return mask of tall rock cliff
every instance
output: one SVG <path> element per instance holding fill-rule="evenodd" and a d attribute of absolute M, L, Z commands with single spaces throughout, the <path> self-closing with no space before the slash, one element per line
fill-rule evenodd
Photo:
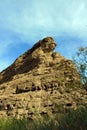
<path fill-rule="evenodd" d="M 56 48 L 56 43 L 52 37 L 47 37 L 39 41 L 29 50 L 22 55 L 17 59 L 16 59 L 14 63 L 6 69 L 0 73 L 0 116 L 4 116 L 4 117 L 12 115 L 12 116 L 16 116 L 21 117 L 19 116 L 25 115 L 30 117 L 33 118 L 34 112 L 37 108 L 38 113 L 43 114 L 48 112 L 49 110 L 51 113 L 56 112 L 55 104 L 63 104 L 63 106 L 67 108 L 68 107 L 76 108 L 76 107 L 78 103 L 77 99 L 77 97 L 81 106 L 81 100 L 84 105 L 86 103 L 82 100 L 86 97 L 81 98 L 80 96 L 82 93 L 86 94 L 85 90 L 82 91 L 80 82 L 80 77 L 77 71 L 77 70 L 71 60 L 66 59 L 57 52 L 54 52 L 55 46 Z M 75 91 L 79 90 L 78 91 L 78 92 Z"/>

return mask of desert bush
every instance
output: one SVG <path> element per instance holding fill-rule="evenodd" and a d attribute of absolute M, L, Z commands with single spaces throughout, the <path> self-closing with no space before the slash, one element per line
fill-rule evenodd
<path fill-rule="evenodd" d="M 87 108 L 80 108 L 78 109 L 74 111 L 75 110 L 70 111 L 64 115 L 64 116 L 60 121 L 59 130 L 87 130 Z"/>
<path fill-rule="evenodd" d="M 46 116 L 42 118 L 41 116 L 37 119 L 33 121 L 31 121 L 27 119 L 24 117 L 19 119 L 13 118 L 11 118 L 11 117 L 4 120 L 2 119 L 0 119 L 0 130 L 87 130 L 87 108 L 79 108 L 81 109 L 74 110 L 68 111 L 70 112 L 60 113 L 56 114 L 54 118 L 47 116 Z"/>

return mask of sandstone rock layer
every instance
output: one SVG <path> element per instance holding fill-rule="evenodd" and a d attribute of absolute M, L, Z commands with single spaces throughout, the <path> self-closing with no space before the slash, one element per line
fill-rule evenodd
<path fill-rule="evenodd" d="M 82 90 L 80 80 L 80 76 L 77 71 L 72 61 L 66 59 L 57 52 L 54 52 L 55 46 L 56 48 L 56 43 L 52 37 L 47 37 L 39 41 L 29 50 L 22 55 L 17 59 L 16 59 L 14 63 L 6 69 L 0 73 L 0 116 L 6 117 L 7 116 L 15 116 L 19 117 L 25 115 L 31 118 L 35 115 L 36 112 L 40 114 L 54 113 L 59 112 L 57 111 L 55 106 L 59 105 L 57 104 L 62 104 L 64 108 L 69 108 L 76 109 L 78 104 L 79 104 L 80 107 L 83 103 L 83 105 L 87 105 L 86 102 L 87 102 L 86 98 L 87 98 L 85 90 Z"/>

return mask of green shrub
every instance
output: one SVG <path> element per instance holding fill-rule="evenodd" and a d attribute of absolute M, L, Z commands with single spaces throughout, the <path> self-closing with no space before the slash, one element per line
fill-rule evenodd
<path fill-rule="evenodd" d="M 61 113 L 55 114 L 57 115 L 53 118 L 48 116 L 43 117 L 39 116 L 36 120 L 32 121 L 29 120 L 24 117 L 19 119 L 13 118 L 11 118 L 11 117 L 4 120 L 2 119 L 0 119 L 0 130 L 87 130 L 87 108 L 80 108 L 82 109 L 73 110 L 66 113 Z"/>
<path fill-rule="evenodd" d="M 87 108 L 82 108 L 78 109 L 74 111 L 74 110 L 69 112 L 65 114 L 63 119 L 61 119 L 60 123 L 59 130 L 87 130 Z"/>
<path fill-rule="evenodd" d="M 20 119 L 12 118 L 11 117 L 9 118 L 4 120 L 0 120 L 0 130 L 28 130 L 27 127 L 27 120 L 24 118 Z"/>

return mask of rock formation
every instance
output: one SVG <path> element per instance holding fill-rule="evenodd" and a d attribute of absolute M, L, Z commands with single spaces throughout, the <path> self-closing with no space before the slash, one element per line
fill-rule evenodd
<path fill-rule="evenodd" d="M 41 115 L 49 113 L 47 112 L 54 113 L 59 112 L 57 111 L 55 105 L 56 107 L 58 104 L 62 104 L 67 110 L 69 108 L 76 109 L 78 104 L 79 104 L 80 107 L 82 105 L 80 104 L 87 105 L 86 102 L 87 95 L 86 97 L 86 91 L 81 88 L 80 77 L 72 61 L 66 59 L 58 53 L 53 51 L 55 50 L 56 44 L 53 38 L 51 37 L 46 37 L 38 42 L 29 50 L 22 55 L 17 59 L 16 59 L 14 63 L 6 69 L 0 73 L 0 116 L 6 117 L 7 116 L 15 116 L 19 117 L 25 115 L 30 118 L 34 118 L 33 117 L 37 111 Z"/>

